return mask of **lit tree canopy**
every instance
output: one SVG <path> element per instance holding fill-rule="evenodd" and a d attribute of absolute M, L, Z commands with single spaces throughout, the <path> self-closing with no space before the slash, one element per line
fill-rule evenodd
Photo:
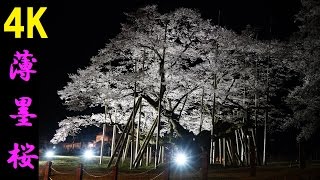
<path fill-rule="evenodd" d="M 69 117 L 59 123 L 60 127 L 51 142 L 56 143 L 64 141 L 68 134 L 79 132 L 80 126 L 97 125 L 104 122 L 109 123 L 126 124 L 133 108 L 134 84 L 137 83 L 136 96 L 143 97 L 143 106 L 142 131 L 146 134 L 157 115 L 159 100 L 162 99 L 162 110 L 161 137 L 170 131 L 170 123 L 179 137 L 199 135 L 201 101 L 202 93 L 204 97 L 203 128 L 204 132 L 211 129 L 213 102 L 213 91 L 216 95 L 216 119 L 233 124 L 238 124 L 242 122 L 232 116 L 235 110 L 241 111 L 254 105 L 254 92 L 260 95 L 258 101 L 261 106 L 268 106 L 264 96 L 267 86 L 266 82 L 268 76 L 271 96 L 280 88 L 276 86 L 292 76 L 285 76 L 291 69 L 285 68 L 287 56 L 282 55 L 284 46 L 277 42 L 267 43 L 256 40 L 246 35 L 240 35 L 230 30 L 214 25 L 208 20 L 203 19 L 197 11 L 184 8 L 178 9 L 172 12 L 163 14 L 157 13 L 157 6 L 147 6 L 134 13 L 127 13 L 127 21 L 122 25 L 121 32 L 101 49 L 97 56 L 91 58 L 91 65 L 70 76 L 71 80 L 64 89 L 57 92 L 69 110 L 80 111 L 97 106 L 106 108 L 106 113 L 96 114 L 89 116 Z M 223 133 L 219 125 L 215 134 Z M 162 75 L 163 82 L 159 83 Z M 160 92 L 160 83 L 162 87 L 162 92 Z"/>

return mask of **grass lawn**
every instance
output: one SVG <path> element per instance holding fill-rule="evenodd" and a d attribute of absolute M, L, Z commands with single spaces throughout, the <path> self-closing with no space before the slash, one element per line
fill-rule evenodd
<path fill-rule="evenodd" d="M 80 163 L 82 163 L 85 169 L 92 170 L 97 172 L 104 171 L 111 169 L 112 168 L 107 168 L 107 164 L 109 161 L 110 157 L 104 156 L 102 160 L 102 164 L 100 166 L 100 158 L 99 156 L 95 156 L 90 159 L 85 159 L 84 157 L 80 156 L 53 156 L 55 157 L 51 158 L 40 157 L 39 165 L 40 169 L 44 166 L 47 161 L 51 161 L 52 163 L 52 167 L 55 169 L 62 169 L 66 171 L 73 171 L 78 167 Z M 129 169 L 129 161 L 128 159 L 122 163 L 120 162 L 119 170 L 126 171 Z M 151 169 L 154 167 L 152 166 L 146 167 L 144 166 L 136 170 L 132 170 L 139 172 L 145 170 Z"/>
<path fill-rule="evenodd" d="M 275 163 L 262 167 L 257 167 L 256 177 L 250 177 L 250 168 L 246 167 L 236 168 L 209 167 L 208 174 L 208 179 L 219 179 L 241 180 L 274 179 L 282 180 L 283 179 L 292 180 L 290 179 L 313 180 L 320 179 L 320 166 L 316 164 L 302 170 L 295 165 L 291 167 L 284 163 Z M 80 156 L 56 156 L 50 159 L 40 157 L 39 166 L 39 179 L 43 179 L 43 168 L 46 162 L 49 160 L 53 163 L 52 167 L 53 169 L 51 179 L 54 180 L 60 180 L 75 179 L 76 169 L 82 162 L 84 169 L 90 174 L 84 173 L 83 179 L 87 180 L 96 179 L 94 180 L 110 179 L 111 176 L 98 177 L 109 173 L 111 168 L 107 169 L 107 164 L 109 161 L 109 157 L 104 157 L 102 165 L 99 164 L 99 155 L 88 160 Z M 119 180 L 126 179 L 124 180 L 133 179 L 152 179 L 163 171 L 163 167 L 160 167 L 159 170 L 154 170 L 153 166 L 145 167 L 129 171 L 128 161 L 125 161 L 119 168 Z M 177 172 L 171 171 L 171 179 L 201 179 L 201 171 L 192 169 L 187 171 Z M 143 173 L 147 171 L 149 173 Z M 161 179 L 161 175 L 160 178 L 155 179 Z"/>
<path fill-rule="evenodd" d="M 109 160 L 109 157 L 104 157 L 102 161 L 103 162 L 101 166 L 99 163 L 100 157 L 98 156 L 96 156 L 90 159 L 86 159 L 80 156 L 55 156 L 51 158 L 40 158 L 39 165 L 41 168 L 47 161 L 51 161 L 52 163 L 52 167 L 54 168 L 68 170 L 73 170 L 77 167 L 78 167 L 81 162 L 83 164 L 85 168 L 90 169 L 97 169 L 102 168 L 100 169 L 105 169 Z"/>
<path fill-rule="evenodd" d="M 62 179 L 60 180 L 75 179 L 76 169 L 81 162 L 84 168 L 90 175 L 99 176 L 107 174 L 111 171 L 111 168 L 107 168 L 107 164 L 109 161 L 110 157 L 104 157 L 100 166 L 100 156 L 95 156 L 90 159 L 86 159 L 80 156 L 55 156 L 51 158 L 40 157 L 39 166 L 39 179 L 43 179 L 44 169 L 46 162 L 51 161 L 53 170 L 52 171 L 53 176 L 51 176 L 53 180 Z M 120 160 L 119 173 L 121 173 L 123 177 L 128 175 L 128 177 L 124 179 L 130 179 L 130 175 L 127 173 L 134 173 L 138 174 L 142 172 L 150 171 L 155 172 L 160 170 L 154 170 L 153 166 L 143 167 L 133 170 L 129 170 L 129 161 L 127 160 L 122 164 Z M 84 172 L 84 179 L 90 179 L 90 177 L 93 179 L 104 179 L 102 178 L 98 178 L 90 176 Z M 153 174 L 148 174 L 153 177 Z"/>

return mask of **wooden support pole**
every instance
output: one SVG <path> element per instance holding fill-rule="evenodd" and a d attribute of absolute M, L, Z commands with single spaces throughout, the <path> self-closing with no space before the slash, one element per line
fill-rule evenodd
<path fill-rule="evenodd" d="M 215 164 L 215 156 L 216 144 L 214 140 L 212 143 L 212 158 L 211 156 L 212 160 L 211 158 L 212 162 L 211 160 L 212 164 Z"/>
<path fill-rule="evenodd" d="M 112 169 L 112 180 L 118 180 L 118 166 L 113 166 Z"/>
<path fill-rule="evenodd" d="M 83 165 L 84 164 L 80 163 L 76 170 L 76 180 L 82 180 L 83 176 Z"/>
<path fill-rule="evenodd" d="M 104 123 L 103 126 L 103 131 L 101 139 L 100 155 L 99 163 L 101 166 L 103 157 L 104 145 L 104 139 L 106 128 L 106 123 Z M 106 112 L 105 115 L 106 117 Z"/>
<path fill-rule="evenodd" d="M 116 129 L 116 123 L 115 125 L 114 123 L 113 128 L 112 142 L 111 145 L 111 152 L 110 156 L 112 156 L 114 152 L 115 148 L 116 132 L 117 134 Z"/>
<path fill-rule="evenodd" d="M 222 164 L 222 147 L 221 140 L 219 137 L 219 163 Z"/>
<path fill-rule="evenodd" d="M 134 135 L 133 135 L 129 138 L 131 139 L 130 142 L 130 158 L 129 169 L 132 169 L 133 168 L 132 164 L 133 166 L 134 152 L 135 151 L 134 148 L 135 144 L 134 143 Z M 132 134 L 134 134 L 133 132 Z"/>
<path fill-rule="evenodd" d="M 149 166 L 149 145 L 147 145 L 146 150 L 146 166 Z"/>
<path fill-rule="evenodd" d="M 104 116 L 105 118 L 105 122 L 103 124 L 102 130 L 103 129 L 101 141 L 100 154 L 100 158 L 99 163 L 101 166 L 103 157 L 104 145 L 104 140 L 106 128 L 107 116 L 107 108 L 108 110 L 107 100 L 105 100 L 105 116 Z"/>
<path fill-rule="evenodd" d="M 141 147 L 138 152 L 138 154 L 133 163 L 134 167 L 137 167 L 138 163 L 141 159 L 144 152 L 145 152 L 146 148 L 149 143 L 153 133 L 156 127 L 158 120 L 158 116 L 154 121 L 150 130 L 147 135 L 147 136 L 144 141 Z M 149 151 L 150 156 L 151 154 L 151 152 L 153 151 Z M 148 159 L 151 160 L 151 158 Z M 156 155 L 154 156 L 156 157 Z M 154 158 L 156 159 L 158 158 Z"/>
<path fill-rule="evenodd" d="M 124 144 L 125 144 L 127 139 L 128 139 L 128 135 L 130 131 L 132 123 L 131 122 L 133 114 L 137 113 L 138 108 L 135 108 L 132 112 L 128 120 L 124 130 L 123 131 L 116 145 L 114 153 L 111 157 L 109 162 L 108 163 L 107 167 L 110 167 L 116 154 L 118 155 L 118 158 L 116 160 L 116 164 L 117 166 L 121 158 L 123 150 Z M 137 101 L 137 105 L 139 105 L 141 103 L 142 97 L 139 97 Z M 116 153 L 117 151 L 118 153 L 118 154 Z"/>
<path fill-rule="evenodd" d="M 135 118 L 136 113 L 134 113 L 132 117 L 132 119 L 131 124 L 132 122 L 131 129 L 131 133 L 130 133 L 131 135 L 129 139 L 130 139 L 130 167 L 128 168 L 132 169 L 133 165 L 133 163 L 135 156 L 134 157 L 135 149 L 134 151 L 135 146 L 134 141 L 135 125 Z M 136 106 L 136 102 L 135 104 L 136 98 L 136 94 L 137 84 L 135 81 L 134 86 L 134 97 L 133 107 L 134 111 L 135 109 L 140 107 L 141 106 L 141 102 L 137 108 Z M 135 72 L 138 70 L 136 70 L 137 68 L 137 62 L 135 59 Z"/>
<path fill-rule="evenodd" d="M 241 132 L 239 131 L 240 146 L 241 148 L 240 155 L 240 159 L 243 163 L 244 161 L 244 144 Z"/>
<path fill-rule="evenodd" d="M 240 158 L 239 154 L 235 153 L 235 156 L 238 161 L 238 164 L 242 166 L 244 166 L 244 165 Z"/>
<path fill-rule="evenodd" d="M 256 160 L 256 164 L 258 164 L 258 158 L 259 160 L 258 154 L 258 150 L 256 142 L 257 143 L 256 137 L 256 133 L 254 131 L 250 131 L 252 132 L 252 136 L 253 142 L 255 153 Z"/>
<path fill-rule="evenodd" d="M 230 145 L 231 143 L 230 144 L 229 140 L 226 140 L 227 149 L 227 153 L 230 160 L 230 163 L 232 166 L 233 162 L 233 158 Z"/>
<path fill-rule="evenodd" d="M 123 150 L 122 162 L 123 164 L 128 154 L 129 145 L 130 145 L 131 136 L 129 133 L 128 137 L 125 147 Z"/>
<path fill-rule="evenodd" d="M 124 132 L 122 132 L 118 141 L 114 150 L 113 154 L 112 154 L 109 162 L 108 163 L 107 167 L 110 167 L 112 163 L 112 162 L 115 157 L 117 153 L 115 153 L 121 149 L 122 151 L 122 145 L 124 140 L 125 142 L 125 138 L 126 134 L 125 132 L 130 124 L 129 122 L 128 122 L 125 128 Z M 119 153 L 118 155 L 118 159 L 121 158 L 121 154 L 123 153 Z"/>
<path fill-rule="evenodd" d="M 266 165 L 266 142 L 267 136 L 266 138 L 267 134 L 267 127 L 268 115 L 268 111 L 266 108 L 264 123 L 264 134 L 263 149 L 263 165 Z"/>
<path fill-rule="evenodd" d="M 238 160 L 236 156 L 237 154 L 235 146 L 235 141 L 231 138 L 230 137 L 229 142 L 231 152 L 232 160 L 233 158 L 233 163 L 234 165 L 238 165 Z"/>
<path fill-rule="evenodd" d="M 161 153 L 162 149 L 162 146 L 159 146 L 158 158 L 157 159 L 157 164 L 160 164 L 161 160 L 162 151 Z"/>
<path fill-rule="evenodd" d="M 149 165 L 151 163 L 152 159 L 152 146 L 150 144 L 149 149 Z"/>
<path fill-rule="evenodd" d="M 239 153 L 239 148 L 238 137 L 237 130 L 235 130 L 235 134 L 236 144 L 236 148 L 238 155 Z"/>
<path fill-rule="evenodd" d="M 142 105 L 142 101 L 139 108 L 139 115 L 136 131 L 136 141 L 135 154 L 135 158 L 137 157 L 138 151 L 140 147 L 140 127 L 141 121 Z"/>
<path fill-rule="evenodd" d="M 243 163 L 241 159 L 241 140 L 239 136 L 238 130 L 236 131 L 237 137 L 237 139 L 236 139 L 238 143 L 237 142 L 238 146 L 237 145 L 238 151 L 237 149 L 238 152 L 236 153 L 238 157 L 239 166 L 241 164 L 243 167 Z"/>
<path fill-rule="evenodd" d="M 51 172 L 52 163 L 53 162 L 50 161 L 46 162 L 44 172 L 44 180 L 50 180 Z"/>
<path fill-rule="evenodd" d="M 161 163 L 164 163 L 164 146 L 161 146 Z"/>
<path fill-rule="evenodd" d="M 214 164 L 214 159 L 213 161 L 214 157 L 214 155 L 213 157 L 214 152 L 213 148 L 214 150 L 213 145 L 214 142 L 212 138 L 210 141 L 210 149 L 209 154 L 210 152 L 210 157 L 208 158 L 210 158 L 209 162 L 210 164 Z"/>
<path fill-rule="evenodd" d="M 242 128 L 240 128 L 241 138 L 243 148 L 242 157 L 243 157 L 242 161 L 245 162 L 245 165 L 248 165 L 247 152 L 247 143 L 245 135 Z"/>

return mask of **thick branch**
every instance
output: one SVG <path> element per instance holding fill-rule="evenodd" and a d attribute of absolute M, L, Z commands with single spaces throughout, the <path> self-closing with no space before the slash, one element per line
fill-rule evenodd
<path fill-rule="evenodd" d="M 195 87 L 185 94 L 178 100 L 177 104 L 173 107 L 172 111 L 174 112 L 174 111 L 178 106 L 181 102 L 183 98 L 184 98 L 189 94 L 198 88 L 198 86 Z"/>
<path fill-rule="evenodd" d="M 192 33 L 188 38 L 190 42 L 187 44 L 186 45 L 184 50 L 183 50 L 181 54 L 185 52 L 190 46 L 194 41 L 190 38 L 196 33 L 194 32 L 192 32 Z M 181 55 L 180 54 L 180 56 L 181 56 Z"/>
<path fill-rule="evenodd" d="M 234 100 L 228 99 L 230 98 L 225 99 L 230 102 L 240 108 L 244 110 L 245 108 L 238 103 L 233 101 Z"/>
<path fill-rule="evenodd" d="M 178 135 L 181 137 L 195 136 L 193 134 L 193 133 L 187 130 L 182 126 L 180 124 L 178 121 L 179 117 L 179 115 L 174 113 L 173 112 L 163 108 L 162 106 L 162 110 L 161 114 L 168 118 L 173 126 L 173 127 Z M 146 94 L 142 94 L 141 96 L 155 109 L 158 110 L 158 103 Z"/>

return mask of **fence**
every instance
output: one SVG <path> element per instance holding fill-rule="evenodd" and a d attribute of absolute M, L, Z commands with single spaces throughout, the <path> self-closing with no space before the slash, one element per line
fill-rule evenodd
<path fill-rule="evenodd" d="M 119 172 L 118 166 L 113 166 L 111 170 L 110 170 L 104 174 L 99 174 L 99 175 L 92 173 L 88 172 L 88 170 L 80 163 L 78 167 L 76 168 L 74 172 L 61 172 L 55 169 L 51 161 L 48 161 L 42 169 L 41 177 L 43 176 L 42 180 L 55 180 L 55 177 L 60 176 L 65 176 L 65 178 L 58 178 L 65 179 L 74 179 L 78 180 L 89 179 L 97 179 L 120 180 L 124 179 L 127 180 L 139 180 L 139 179 L 143 180 L 147 179 L 152 180 L 160 180 L 158 179 L 168 180 L 170 176 L 170 162 L 163 163 L 163 169 L 150 169 L 143 172 L 135 173 L 129 171 L 127 172 Z M 208 179 L 208 162 L 207 153 L 203 153 L 201 156 L 202 163 L 201 168 L 198 172 L 192 174 L 197 176 L 197 179 Z"/>

